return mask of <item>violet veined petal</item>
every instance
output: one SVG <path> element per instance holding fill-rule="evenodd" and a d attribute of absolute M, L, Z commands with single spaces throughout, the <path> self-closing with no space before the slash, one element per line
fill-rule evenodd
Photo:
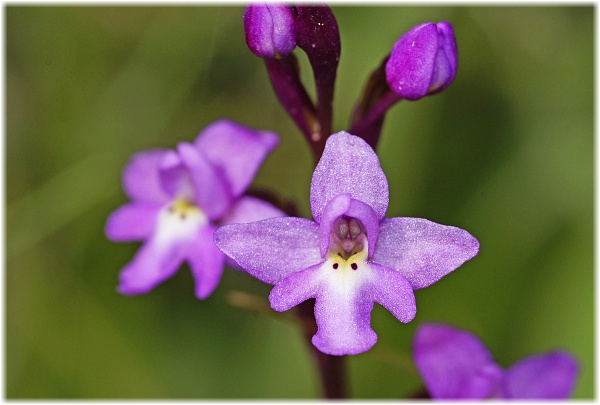
<path fill-rule="evenodd" d="M 200 134 L 194 144 L 209 163 L 223 173 L 230 187 L 232 196 L 239 197 L 251 183 L 267 155 L 278 143 L 278 137 L 274 132 L 266 131 L 258 131 L 227 120 L 219 120 L 206 127 Z"/>
<path fill-rule="evenodd" d="M 165 280 L 173 275 L 186 257 L 189 241 L 194 240 L 200 228 L 206 225 L 206 217 L 198 211 L 189 213 L 183 219 L 178 212 L 171 212 L 168 207 L 164 207 L 157 216 L 156 226 L 152 235 L 138 251 L 135 257 L 123 270 L 120 275 L 120 284 L 118 289 L 121 293 L 129 295 L 146 293 Z"/>
<path fill-rule="evenodd" d="M 372 274 L 363 289 L 369 298 L 380 304 L 393 314 L 399 320 L 405 324 L 413 320 L 416 314 L 416 303 L 414 293 L 409 281 L 405 279 L 402 275 L 395 271 L 379 265 L 375 263 L 368 263 Z"/>
<path fill-rule="evenodd" d="M 566 399 L 570 397 L 575 385 L 579 370 L 578 362 L 569 354 L 559 351 L 538 355 L 527 358 L 513 365 L 507 370 L 503 393 L 505 398 L 524 399 Z"/>
<path fill-rule="evenodd" d="M 320 288 L 321 281 L 320 274 L 322 263 L 321 263 L 291 274 L 280 281 L 272 290 L 269 296 L 269 300 L 273 309 L 280 312 L 286 311 L 306 300 L 310 299 L 315 297 Z"/>
<path fill-rule="evenodd" d="M 236 201 L 231 208 L 219 222 L 223 225 L 237 223 L 245 223 L 254 222 L 265 219 L 285 216 L 285 213 L 273 205 L 263 200 L 249 196 L 243 196 Z"/>
<path fill-rule="evenodd" d="M 133 202 L 122 206 L 110 214 L 105 227 L 105 233 L 110 240 L 117 242 L 122 242 L 144 240 L 150 236 L 155 228 L 161 206 L 156 204 L 148 203 L 137 203 Z"/>
<path fill-rule="evenodd" d="M 319 226 L 319 244 L 321 257 L 325 257 L 329 249 L 333 225 L 336 219 L 347 211 L 350 205 L 351 197 L 349 193 L 338 195 L 331 199 L 326 206 L 322 214 Z"/>
<path fill-rule="evenodd" d="M 210 225 L 200 228 L 196 238 L 188 243 L 188 248 L 187 259 L 195 281 L 195 294 L 198 299 L 205 299 L 215 290 L 221 278 L 224 268 L 225 255 L 214 245 L 213 238 L 215 227 Z"/>
<path fill-rule="evenodd" d="M 481 378 L 481 369 L 495 365 L 492 355 L 476 336 L 470 333 L 441 324 L 430 323 L 419 325 L 413 339 L 413 355 L 416 366 L 432 398 L 441 399 L 449 399 L 464 398 L 464 390 L 466 386 L 472 385 L 471 378 Z M 479 384 L 478 395 L 486 388 L 486 384 Z M 487 389 L 491 390 L 486 394 L 491 394 L 492 384 L 488 384 Z"/>
<path fill-rule="evenodd" d="M 157 149 L 138 153 L 132 156 L 123 172 L 123 188 L 128 197 L 135 201 L 163 204 L 169 200 L 169 197 L 162 188 L 159 179 L 159 168 L 169 150 Z"/>
<path fill-rule="evenodd" d="M 425 219 L 401 217 L 397 218 L 386 219 L 381 223 L 376 247 L 372 259 L 375 262 L 398 271 L 411 282 L 414 290 L 426 287 L 434 283 L 476 255 L 479 250 L 479 242 L 466 231 L 456 227 L 441 225 Z"/>
<path fill-rule="evenodd" d="M 193 145 L 186 143 L 180 143 L 177 149 L 180 157 L 184 165 L 188 168 L 195 193 L 195 202 L 208 217 L 212 221 L 216 220 L 222 217 L 230 207 L 233 201 L 228 185 L 222 174 L 213 167 L 198 151 Z"/>
<path fill-rule="evenodd" d="M 339 194 L 350 193 L 353 199 L 359 200 L 372 207 L 380 221 L 384 218 L 389 200 L 389 193 L 387 180 L 381 167 L 377 156 L 371 147 L 362 139 L 342 131 L 330 136 L 327 140 L 323 154 L 313 174 L 310 192 L 311 211 L 316 222 L 320 222 L 321 216 L 328 202 Z"/>
<path fill-rule="evenodd" d="M 235 224 L 225 225 L 216 230 L 214 236 L 215 243 L 220 250 L 235 261 L 247 272 L 265 283 L 276 284 L 289 275 L 312 266 L 322 261 L 319 251 L 318 225 L 312 221 L 303 218 L 285 217 L 279 217 L 246 224 Z"/>

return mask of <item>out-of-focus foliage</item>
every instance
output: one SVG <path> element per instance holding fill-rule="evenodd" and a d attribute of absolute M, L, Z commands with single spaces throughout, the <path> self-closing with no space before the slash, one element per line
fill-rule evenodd
<path fill-rule="evenodd" d="M 241 309 L 228 303 L 231 291 L 242 291 L 266 299 L 270 287 L 229 268 L 215 294 L 205 301 L 195 300 L 188 267 L 147 295 L 126 298 L 115 291 L 118 274 L 140 244 L 114 244 L 105 239 L 103 228 L 108 214 L 127 200 L 120 187 L 120 174 L 131 153 L 193 140 L 201 129 L 218 118 L 229 118 L 256 128 L 274 130 L 281 135 L 281 146 L 267 159 L 254 184 L 297 202 L 303 214 L 309 216 L 308 193 L 312 169 L 309 149 L 276 100 L 261 61 L 246 48 L 242 23 L 243 7 L 143 7 L 9 6 L 5 7 L 6 40 L 6 287 L 6 396 L 10 398 L 314 398 L 320 396 L 318 378 L 299 329 L 279 314 Z M 410 341 L 417 324 L 426 321 L 446 322 L 475 332 L 495 354 L 499 364 L 508 365 L 528 355 L 556 348 L 570 350 L 583 364 L 574 397 L 593 398 L 594 367 L 593 152 L 594 142 L 593 7 L 408 7 L 392 5 L 383 7 L 333 6 L 343 40 L 335 104 L 335 131 L 347 129 L 349 115 L 366 79 L 401 34 L 420 22 L 447 20 L 454 25 L 460 53 L 457 79 L 444 93 L 414 102 L 401 102 L 388 113 L 378 151 L 390 184 L 391 201 L 387 216 L 415 216 L 466 229 L 479 239 L 482 250 L 477 257 L 431 287 L 417 292 L 418 315 L 409 325 L 402 324 L 378 305 L 373 312 L 373 326 L 380 340 L 372 350 L 348 359 L 351 393 L 356 398 L 403 398 L 422 387 L 410 359 Z M 311 78 L 305 58 L 300 58 L 308 82 Z"/>

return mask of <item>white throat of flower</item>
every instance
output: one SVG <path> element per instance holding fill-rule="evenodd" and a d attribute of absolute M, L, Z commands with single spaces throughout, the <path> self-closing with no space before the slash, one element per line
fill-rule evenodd
<path fill-rule="evenodd" d="M 158 217 L 156 232 L 158 239 L 162 241 L 175 241 L 186 240 L 194 236 L 200 227 L 205 225 L 209 222 L 207 217 L 201 209 L 184 198 L 179 198 L 164 206 Z"/>
<path fill-rule="evenodd" d="M 340 293 L 347 294 L 352 294 L 363 281 L 369 277 L 371 273 L 368 261 L 368 242 L 364 227 L 360 221 L 354 218 L 350 218 L 340 217 L 335 221 L 331 235 L 330 247 L 325 260 L 322 266 L 322 272 L 330 287 Z"/>

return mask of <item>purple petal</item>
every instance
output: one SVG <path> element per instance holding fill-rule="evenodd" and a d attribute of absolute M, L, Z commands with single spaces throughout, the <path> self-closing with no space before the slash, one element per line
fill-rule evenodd
<path fill-rule="evenodd" d="M 350 206 L 351 196 L 350 194 L 340 194 L 329 201 L 322 214 L 319 226 L 319 244 L 321 257 L 325 257 L 329 249 L 331 238 L 331 234 L 335 220 L 346 212 Z"/>
<path fill-rule="evenodd" d="M 441 225 L 424 219 L 414 218 L 393 218 L 385 220 L 381 223 L 376 248 L 371 260 L 375 262 L 398 271 L 411 282 L 414 290 L 426 287 L 434 283 L 447 274 L 451 272 L 478 253 L 479 249 L 479 242 L 466 231 L 456 227 Z"/>
<path fill-rule="evenodd" d="M 291 274 L 275 286 L 270 295 L 271 306 L 278 311 L 285 311 L 310 298 L 316 298 L 315 314 L 318 330 L 312 339 L 313 344 L 322 352 L 332 355 L 348 355 L 361 353 L 371 348 L 377 342 L 377 336 L 370 326 L 370 317 L 374 301 L 380 302 L 402 321 L 407 322 L 414 317 L 416 310 L 414 298 L 410 284 L 396 272 L 364 261 L 366 254 L 362 254 L 362 258 L 357 255 L 347 262 L 340 258 L 334 257 L 302 271 Z"/>
<path fill-rule="evenodd" d="M 259 221 L 265 219 L 285 216 L 285 213 L 266 201 L 253 197 L 245 196 L 237 200 L 232 207 L 219 222 L 222 225 L 240 223 L 246 223 Z M 241 270 L 241 267 L 235 261 L 228 257 L 226 259 L 227 265 L 237 270 Z"/>
<path fill-rule="evenodd" d="M 126 295 L 134 295 L 147 293 L 159 284 L 172 276 L 183 262 L 184 258 L 181 250 L 178 245 L 163 246 L 150 242 L 146 242 L 140 249 L 132 261 L 123 270 L 120 275 L 120 283 L 118 291 Z"/>
<path fill-rule="evenodd" d="M 385 215 L 389 199 L 388 183 L 377 156 L 373 150 L 363 139 L 342 131 L 330 136 L 327 140 L 324 152 L 314 172 L 311 185 L 310 196 L 312 214 L 316 222 L 320 222 L 321 216 L 328 202 L 339 194 L 349 193 L 353 199 L 359 200 L 372 207 L 380 221 Z"/>
<path fill-rule="evenodd" d="M 525 399 L 566 399 L 570 397 L 575 385 L 579 371 L 578 363 L 570 354 L 562 352 L 552 352 L 546 354 L 538 355 L 527 358 L 509 368 L 506 373 L 506 379 L 504 387 L 504 394 L 506 398 Z"/>
<path fill-rule="evenodd" d="M 155 227 L 161 206 L 149 203 L 131 203 L 120 207 L 111 214 L 108 219 L 105 230 L 107 237 L 112 240 L 118 242 L 123 242 L 141 240 L 147 239 L 152 233 Z"/>
<path fill-rule="evenodd" d="M 178 212 L 171 212 L 168 207 L 164 207 L 158 215 L 154 233 L 140 249 L 132 261 L 124 269 L 120 275 L 120 284 L 118 289 L 121 293 L 130 295 L 146 293 L 151 290 L 157 285 L 173 275 L 186 257 L 189 249 L 189 244 L 196 240 L 199 230 L 206 225 L 206 217 L 199 211 L 190 211 L 183 216 Z"/>
<path fill-rule="evenodd" d="M 245 191 L 252 181 L 267 155 L 278 143 L 278 137 L 274 132 L 264 131 L 257 131 L 228 120 L 221 120 L 215 122 L 204 129 L 195 141 L 196 146 L 211 165 L 223 173 L 230 187 L 233 197 L 238 197 Z"/>
<path fill-rule="evenodd" d="M 184 164 L 178 154 L 173 151 L 169 151 L 165 156 L 160 167 L 159 178 L 162 189 L 168 194 L 171 200 L 179 198 L 183 198 L 188 201 L 194 201 L 195 197 L 195 192 L 190 171 Z"/>
<path fill-rule="evenodd" d="M 143 152 L 136 154 L 131 158 L 126 167 L 123 174 L 123 187 L 127 195 L 134 201 L 147 202 L 159 204 L 165 204 L 169 199 L 169 197 L 162 188 L 159 179 L 159 168 L 162 163 L 165 156 L 169 151 L 160 149 Z"/>
<path fill-rule="evenodd" d="M 188 168 L 195 193 L 195 202 L 206 214 L 213 221 L 221 218 L 230 207 L 233 200 L 227 183 L 222 174 L 215 169 L 198 151 L 193 145 L 186 143 L 182 143 L 178 145 L 178 153 L 184 165 Z"/>
<path fill-rule="evenodd" d="M 296 45 L 294 23 L 296 17 L 291 7 L 289 6 L 277 4 L 252 4 L 246 7 L 244 15 L 244 27 L 247 44 L 251 51 L 260 57 L 266 57 L 273 58 L 277 56 L 285 56 L 294 50 Z"/>
<path fill-rule="evenodd" d="M 213 238 L 215 227 L 211 226 L 207 226 L 200 229 L 197 237 L 189 247 L 187 257 L 191 270 L 195 280 L 195 294 L 198 299 L 205 299 L 211 294 L 217 286 L 221 278 L 224 268 L 225 255 L 214 245 Z"/>
<path fill-rule="evenodd" d="M 345 214 L 346 215 L 360 220 L 364 226 L 368 242 L 368 254 L 370 258 L 374 252 L 378 238 L 379 230 L 379 222 L 375 212 L 370 206 L 358 200 L 352 199 L 349 207 Z"/>
<path fill-rule="evenodd" d="M 416 304 L 413 290 L 409 282 L 401 275 L 398 272 L 370 262 L 369 266 L 372 272 L 369 282 L 364 288 L 370 298 L 383 306 L 395 316 L 399 320 L 404 323 L 407 323 L 414 319 L 416 312 Z"/>
<path fill-rule="evenodd" d="M 413 340 L 413 355 L 416 366 L 432 398 L 441 399 L 472 398 L 484 398 L 490 395 L 501 374 L 490 353 L 477 337 L 468 332 L 456 329 L 446 325 L 430 323 L 419 326 Z"/>
<path fill-rule="evenodd" d="M 276 284 L 289 275 L 312 266 L 322 261 L 319 251 L 318 225 L 312 221 L 303 218 L 281 217 L 245 224 L 233 224 L 222 226 L 215 232 L 214 239 L 215 243 L 220 250 L 235 261 L 245 270 L 253 276 L 266 283 Z"/>
<path fill-rule="evenodd" d="M 237 200 L 229 211 L 225 215 L 220 222 L 223 225 L 227 224 L 255 222 L 260 220 L 277 217 L 281 217 L 285 216 L 285 213 L 266 201 L 250 196 L 245 196 Z"/>
<path fill-rule="evenodd" d="M 377 335 L 371 328 L 370 319 L 374 301 L 380 302 L 402 321 L 407 322 L 414 317 L 416 310 L 413 293 L 408 282 L 395 272 L 366 262 L 366 253 L 354 255 L 346 261 L 333 257 L 320 266 L 321 279 L 320 288 L 316 293 L 315 314 L 318 330 L 312 340 L 313 344 L 322 352 L 332 355 L 354 355 L 368 350 L 377 342 Z M 392 283 L 388 286 L 380 285 L 380 283 Z M 392 291 L 395 286 L 398 290 Z"/>
<path fill-rule="evenodd" d="M 269 296 L 271 307 L 275 310 L 281 312 L 286 311 L 290 309 L 304 301 L 315 297 L 320 288 L 321 281 L 320 274 L 322 263 L 319 263 L 306 269 L 293 273 L 286 277 L 273 288 Z"/>
<path fill-rule="evenodd" d="M 312 342 L 321 352 L 332 355 L 352 355 L 361 353 L 370 349 L 377 342 L 377 335 L 370 327 L 370 317 L 373 306 L 373 301 L 359 299 L 354 295 L 334 295 L 325 293 L 317 297 L 315 305 L 315 316 L 319 331 L 312 337 Z"/>

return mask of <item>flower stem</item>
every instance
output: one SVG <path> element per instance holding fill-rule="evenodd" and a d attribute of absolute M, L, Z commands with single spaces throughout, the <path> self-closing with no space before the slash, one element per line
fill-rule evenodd
<path fill-rule="evenodd" d="M 311 339 L 317 329 L 314 313 L 314 305 L 315 299 L 302 302 L 298 307 L 298 311 L 297 315 L 300 319 L 306 340 L 313 357 L 318 368 L 322 386 L 323 397 L 329 399 L 341 399 L 348 398 L 346 368 L 345 364 L 346 356 L 334 356 L 326 354 L 320 351 L 312 344 Z"/>

